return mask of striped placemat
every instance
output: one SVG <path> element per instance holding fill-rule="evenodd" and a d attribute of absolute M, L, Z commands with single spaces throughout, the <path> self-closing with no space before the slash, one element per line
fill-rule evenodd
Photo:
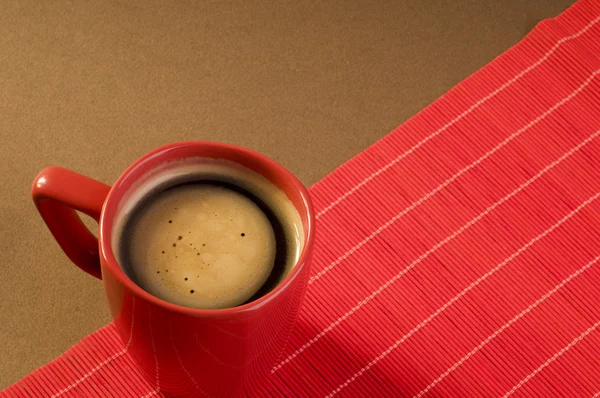
<path fill-rule="evenodd" d="M 318 213 L 317 248 L 304 307 L 291 339 L 260 390 L 249 392 L 248 396 L 350 396 L 458 396 L 549 396 L 600 397 L 600 55 L 600 2 L 582 0 L 555 19 L 542 22 L 523 41 L 453 89 L 422 112 L 311 188 Z M 87 337 L 63 355 L 2 392 L 3 397 L 163 396 L 159 381 L 144 381 L 111 324 Z"/>

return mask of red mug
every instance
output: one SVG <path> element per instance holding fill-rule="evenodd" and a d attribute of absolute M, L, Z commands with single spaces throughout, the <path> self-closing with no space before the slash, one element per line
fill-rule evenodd
<path fill-rule="evenodd" d="M 35 179 L 32 189 L 32 197 L 39 212 L 62 249 L 75 264 L 88 273 L 102 280 L 111 313 L 124 345 L 123 354 L 131 355 L 158 392 L 163 392 L 175 396 L 235 396 L 252 393 L 275 363 L 284 347 L 299 313 L 305 290 L 313 252 L 314 234 L 314 215 L 308 191 L 289 171 L 261 154 L 243 148 L 225 144 L 193 141 L 165 145 L 145 155 L 130 166 L 118 179 L 112 187 L 74 172 L 58 167 L 45 168 Z M 167 162 L 199 157 L 225 160 L 239 164 L 263 176 L 285 193 L 300 215 L 304 231 L 304 244 L 298 262 L 285 279 L 269 293 L 255 300 L 237 307 L 215 310 L 195 309 L 176 305 L 151 295 L 133 282 L 124 272 L 116 260 L 111 241 L 113 225 L 119 210 L 119 205 L 133 185 Z M 98 239 L 90 233 L 77 214 L 76 210 L 91 216 L 99 223 Z"/>

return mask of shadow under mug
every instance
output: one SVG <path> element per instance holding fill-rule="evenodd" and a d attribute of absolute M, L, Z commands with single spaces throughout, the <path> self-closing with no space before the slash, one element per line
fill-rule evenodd
<path fill-rule="evenodd" d="M 131 356 L 157 391 L 176 396 L 236 396 L 251 393 L 261 382 L 274 365 L 288 339 L 299 312 L 306 288 L 314 241 L 314 214 L 307 189 L 286 169 L 263 155 L 240 147 L 219 143 L 192 141 L 165 145 L 141 157 L 123 173 L 112 187 L 63 168 L 53 167 L 42 170 L 33 183 L 32 196 L 36 206 L 51 232 L 68 257 L 83 270 L 102 280 L 111 314 L 124 345 L 123 353 Z M 269 293 L 253 301 L 237 307 L 217 310 L 205 310 L 182 307 L 155 297 L 138 286 L 125 274 L 116 259 L 111 242 L 113 224 L 118 214 L 121 201 L 134 184 L 165 163 L 194 157 L 228 160 L 249 168 L 265 177 L 286 194 L 300 215 L 304 231 L 304 245 L 296 265 L 285 279 Z M 98 240 L 83 224 L 76 211 L 89 215 L 99 223 Z"/>

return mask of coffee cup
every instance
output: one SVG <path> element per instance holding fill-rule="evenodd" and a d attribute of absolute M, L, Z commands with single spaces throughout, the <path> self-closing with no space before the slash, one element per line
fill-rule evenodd
<path fill-rule="evenodd" d="M 190 141 L 165 145 L 143 156 L 126 169 L 112 187 L 69 170 L 57 167 L 45 168 L 35 179 L 32 189 L 33 200 L 44 221 L 67 256 L 84 271 L 102 280 L 111 314 L 123 344 L 123 354 L 133 359 L 156 390 L 174 396 L 230 396 L 251 395 L 275 363 L 289 337 L 300 310 L 307 283 L 314 243 L 314 215 L 308 191 L 289 171 L 261 154 L 244 148 L 220 143 Z M 157 236 L 138 240 L 134 249 L 124 243 L 123 232 L 133 224 L 139 204 L 160 193 L 181 186 L 195 190 L 191 197 L 203 197 L 208 205 L 164 214 L 166 224 L 171 214 L 179 215 L 181 230 L 171 223 L 160 231 L 163 245 L 173 235 L 174 250 L 151 246 Z M 214 287 L 208 280 L 209 274 L 193 273 L 201 263 L 201 258 L 218 278 L 220 272 L 242 269 L 249 264 L 258 267 L 267 264 L 262 277 L 253 279 L 254 287 L 232 301 L 206 302 L 196 305 L 193 298 Z M 173 277 L 152 280 L 159 288 L 150 288 L 150 283 L 126 264 L 133 260 L 142 271 L 148 255 L 161 259 L 160 255 L 169 256 Z M 286 266 L 273 265 L 275 255 L 266 255 L 260 243 L 295 238 L 297 242 L 286 250 Z M 160 292 L 160 283 L 188 287 L 183 281 L 196 284 L 185 290 L 185 300 L 178 301 Z M 98 238 L 91 233 L 79 218 L 78 211 L 98 221 Z M 227 252 L 202 240 L 210 239 L 219 243 L 221 235 L 232 249 Z M 167 273 L 163 262 L 147 265 L 153 274 Z M 251 214 L 275 210 L 258 223 Z M 243 254 L 228 268 L 233 249 Z M 231 214 L 227 200 L 245 210 Z M 227 222 L 219 224 L 206 218 L 210 214 Z M 136 249 L 141 260 L 131 259 L 127 254 Z M 273 220 L 279 214 L 271 232 L 266 220 Z M 235 214 L 242 214 L 251 221 L 237 220 Z M 190 214 L 197 215 L 197 222 L 189 224 Z M 190 182 L 205 184 L 190 188 Z M 183 258 L 197 260 L 179 261 L 179 252 Z M 228 282 L 218 287 L 226 291 Z M 159 214 L 153 207 L 150 215 Z"/>

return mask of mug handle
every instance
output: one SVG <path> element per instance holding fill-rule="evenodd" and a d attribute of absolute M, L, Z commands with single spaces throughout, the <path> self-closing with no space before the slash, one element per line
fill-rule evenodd
<path fill-rule="evenodd" d="M 88 215 L 99 222 L 103 204 L 110 189 L 107 185 L 72 171 L 59 167 L 48 167 L 40 172 L 33 182 L 32 191 L 32 198 L 40 214 L 58 243 L 70 260 L 83 270 L 102 280 L 100 265 L 98 239 L 90 232 L 76 212 L 76 210 Z"/>

